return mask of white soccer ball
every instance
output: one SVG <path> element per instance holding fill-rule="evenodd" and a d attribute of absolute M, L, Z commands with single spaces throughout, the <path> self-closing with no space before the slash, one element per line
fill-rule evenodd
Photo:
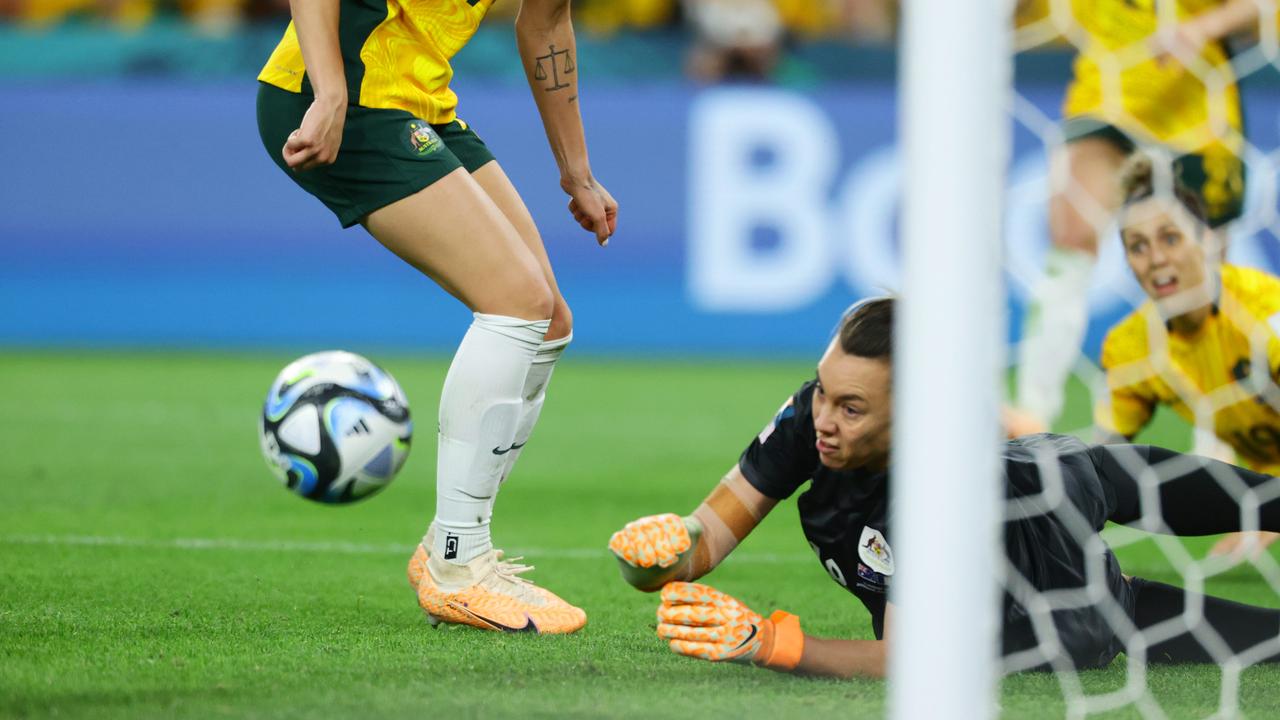
<path fill-rule="evenodd" d="M 286 366 L 272 383 L 260 420 L 261 446 L 268 464 L 287 488 L 308 499 L 325 503 L 350 503 L 372 495 L 388 485 L 402 467 L 409 453 L 412 427 L 407 399 L 392 375 L 360 355 L 344 351 L 326 351 L 303 356 Z"/>

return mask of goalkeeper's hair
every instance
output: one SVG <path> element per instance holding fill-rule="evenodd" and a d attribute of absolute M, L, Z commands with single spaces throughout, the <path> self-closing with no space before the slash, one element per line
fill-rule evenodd
<path fill-rule="evenodd" d="M 891 297 L 876 297 L 860 301 L 849 308 L 842 317 L 837 334 L 841 348 L 847 354 L 865 358 L 890 360 L 892 356 L 893 334 L 893 321 L 895 300 Z"/>
<path fill-rule="evenodd" d="M 1120 183 L 1123 199 L 1122 206 L 1126 208 L 1159 194 L 1166 198 L 1171 190 L 1173 198 L 1201 223 L 1205 223 L 1207 215 L 1200 197 L 1193 191 L 1181 182 L 1176 171 L 1176 161 L 1171 161 L 1165 153 L 1150 154 L 1145 152 L 1136 152 L 1128 159 L 1121 170 Z M 1161 163 L 1159 170 L 1162 177 L 1157 179 L 1157 162 Z"/>

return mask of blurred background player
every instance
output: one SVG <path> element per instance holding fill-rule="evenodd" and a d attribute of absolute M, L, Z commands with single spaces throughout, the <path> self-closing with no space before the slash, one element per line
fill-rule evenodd
<path fill-rule="evenodd" d="M 1110 227 L 1119 199 L 1118 170 L 1137 144 L 1160 143 L 1179 155 L 1177 166 L 1181 181 L 1201 197 L 1209 225 L 1216 231 L 1242 214 L 1245 172 L 1240 156 L 1243 140 L 1240 100 L 1226 42 L 1233 35 L 1257 29 L 1258 9 L 1253 0 L 1178 0 L 1167 4 L 1176 11 L 1177 24 L 1160 26 L 1157 0 L 1070 0 L 1074 19 L 1083 35 L 1063 104 L 1063 144 L 1052 159 L 1049 217 L 1051 243 L 1043 276 L 1033 286 L 1018 354 L 1017 406 L 1049 428 L 1063 407 L 1064 386 L 1080 351 L 1089 320 L 1087 295 L 1096 258 L 1099 233 Z"/>
<path fill-rule="evenodd" d="M 359 223 L 382 244 L 463 302 L 475 315 L 445 378 L 440 403 L 436 518 L 410 561 L 409 576 L 430 619 L 496 630 L 575 631 L 586 622 L 585 612 L 519 576 L 530 568 L 507 561 L 491 544 L 490 519 L 497 492 L 530 436 L 541 409 L 553 367 L 572 338 L 572 315 L 559 291 L 537 228 L 515 188 L 474 131 L 457 117 L 449 59 L 468 42 L 491 3 L 448 0 L 445 6 L 334 0 L 292 2 L 293 20 L 259 76 L 258 117 L 263 144 L 282 171 L 331 209 L 345 228 Z M 524 0 L 515 28 L 520 54 L 575 219 L 604 246 L 615 229 L 617 204 L 591 174 L 578 106 L 577 58 L 568 0 Z"/>
<path fill-rule="evenodd" d="M 727 80 L 761 80 L 771 76 L 781 56 L 784 29 L 778 9 L 768 0 L 694 0 L 685 5 L 695 37 L 688 56 L 688 75 L 701 82 L 712 83 Z"/>
<path fill-rule="evenodd" d="M 1095 422 L 1104 435 L 1131 439 L 1150 422 L 1158 405 L 1168 405 L 1194 426 L 1211 428 L 1245 467 L 1271 475 L 1280 475 L 1280 320 L 1280 279 L 1259 270 L 1219 263 L 1199 197 L 1180 184 L 1165 162 L 1154 168 L 1152 156 L 1135 155 L 1122 174 L 1121 238 L 1129 267 L 1149 300 L 1113 327 L 1105 338 L 1101 359 L 1110 392 L 1096 408 Z M 1250 549 L 1259 550 L 1280 537 L 1273 533 L 1257 533 L 1254 544 L 1246 544 L 1245 534 L 1231 535 L 1216 544 L 1211 553 L 1238 556 Z"/>
<path fill-rule="evenodd" d="M 745 451 L 736 465 L 691 516 L 655 515 L 635 520 L 613 535 L 608 546 L 620 560 L 624 579 L 641 590 L 661 590 L 658 633 L 676 653 L 708 660 L 751 662 L 771 669 L 841 677 L 884 675 L 894 612 L 887 593 L 896 570 L 889 524 L 893 299 L 879 298 L 857 304 L 845 317 L 818 365 L 815 379 L 804 383 Z M 1115 555 L 1094 535 L 1106 522 L 1137 523 L 1147 513 L 1158 514 L 1167 531 L 1176 535 L 1204 535 L 1240 527 L 1242 510 L 1237 498 L 1217 481 L 1229 476 L 1254 489 L 1280 480 L 1213 460 L 1185 456 L 1158 448 L 1132 445 L 1088 446 L 1068 436 L 1042 434 L 1010 441 L 1002 448 L 1007 496 L 1016 518 L 1005 521 L 1004 546 L 1011 567 L 1038 593 L 1104 584 L 1107 600 L 1052 607 L 1056 642 L 1040 636 L 1034 612 L 1008 592 L 1003 600 L 1002 645 L 1005 657 L 1026 653 L 1022 668 L 1065 662 L 1077 668 L 1106 666 L 1119 652 L 1133 652 L 1132 633 L 1180 617 L 1186 607 L 1203 603 L 1203 618 L 1180 633 L 1161 628 L 1162 639 L 1146 646 L 1148 662 L 1213 662 L 1216 658 L 1191 633 L 1213 630 L 1234 653 L 1278 638 L 1280 612 L 1190 593 L 1162 583 L 1122 575 Z M 766 619 L 732 597 L 694 581 L 716 568 L 777 504 L 808 483 L 797 502 L 802 530 L 827 574 L 861 601 L 871 615 L 875 640 L 828 640 L 804 635 L 798 617 L 779 610 Z M 1146 505 L 1134 467 L 1171 469 L 1154 508 Z M 1273 498 L 1258 509 L 1262 526 L 1280 530 L 1280 499 Z M 1044 500 L 1054 477 L 1070 502 L 1054 507 Z M 1280 661 L 1273 651 L 1264 661 Z"/>

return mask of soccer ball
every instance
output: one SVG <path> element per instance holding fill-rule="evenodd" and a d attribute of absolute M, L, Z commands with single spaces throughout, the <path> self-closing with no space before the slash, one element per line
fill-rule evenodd
<path fill-rule="evenodd" d="M 391 375 L 364 357 L 346 351 L 326 351 L 303 356 L 286 366 L 272 383 L 260 420 L 261 447 L 268 464 L 287 488 L 308 499 L 325 503 L 350 503 L 372 495 L 388 485 L 406 461 L 413 429 L 407 399 Z"/>

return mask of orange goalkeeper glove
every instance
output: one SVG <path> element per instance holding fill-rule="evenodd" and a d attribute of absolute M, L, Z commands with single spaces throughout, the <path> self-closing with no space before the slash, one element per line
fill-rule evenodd
<path fill-rule="evenodd" d="M 701 524 L 693 517 L 681 517 L 672 513 L 643 517 L 628 523 L 610 537 L 609 548 L 618 559 L 624 580 L 643 591 L 655 591 L 670 581 L 682 576 L 691 561 L 702 533 Z"/>
<path fill-rule="evenodd" d="M 673 582 L 663 587 L 659 609 L 657 634 L 668 641 L 672 651 L 682 655 L 713 661 L 747 662 L 777 670 L 791 671 L 797 666 L 803 653 L 804 637 L 798 617 L 780 610 L 765 619 L 731 596 L 699 583 Z"/>

